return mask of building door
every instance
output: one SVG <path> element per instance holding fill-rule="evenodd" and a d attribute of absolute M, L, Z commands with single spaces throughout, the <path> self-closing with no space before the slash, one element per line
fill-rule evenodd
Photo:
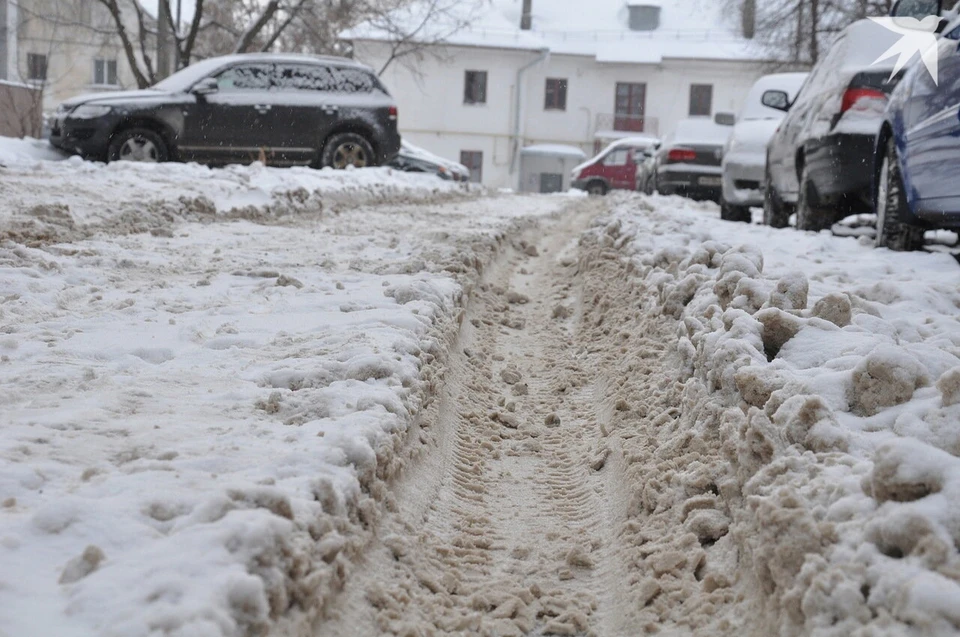
<path fill-rule="evenodd" d="M 616 86 L 615 103 L 614 130 L 621 131 L 640 132 L 644 130 L 645 93 L 646 87 L 644 83 L 624 83 L 618 82 Z"/>
<path fill-rule="evenodd" d="M 470 173 L 470 181 L 476 183 L 482 183 L 482 177 L 483 153 L 480 151 L 461 151 L 460 156 L 460 163 L 469 169 Z"/>
<path fill-rule="evenodd" d="M 563 191 L 563 175 L 559 173 L 540 173 L 540 184 L 539 193 L 555 193 Z"/>

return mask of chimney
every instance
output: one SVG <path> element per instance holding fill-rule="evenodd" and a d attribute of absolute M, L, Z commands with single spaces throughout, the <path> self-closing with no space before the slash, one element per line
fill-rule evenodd
<path fill-rule="evenodd" d="M 521 30 L 530 30 L 532 25 L 532 0 L 523 0 L 521 22 L 520 26 Z"/>
<path fill-rule="evenodd" d="M 748 39 L 752 39 L 755 35 L 756 21 L 756 0 L 743 0 L 741 19 L 742 19 L 742 28 L 743 36 Z"/>

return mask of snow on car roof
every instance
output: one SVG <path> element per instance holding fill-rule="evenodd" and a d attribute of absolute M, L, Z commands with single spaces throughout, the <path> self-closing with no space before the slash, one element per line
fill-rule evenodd
<path fill-rule="evenodd" d="M 443 9 L 440 14 L 425 22 L 427 4 L 421 2 L 394 13 L 393 24 L 406 24 L 424 41 L 440 40 L 455 45 L 505 48 L 548 49 L 554 53 L 596 57 L 600 62 L 621 63 L 655 63 L 665 58 L 704 59 L 764 59 L 765 53 L 750 40 L 743 38 L 739 30 L 739 19 L 724 11 L 721 3 L 702 0 L 666 0 L 641 4 L 660 7 L 660 25 L 654 31 L 631 31 L 628 26 L 630 9 L 624 0 L 594 0 L 586 12 L 581 3 L 570 0 L 543 0 L 533 3 L 531 30 L 520 30 L 521 4 L 515 0 L 440 0 Z M 344 40 L 383 40 L 392 38 L 396 29 L 385 29 L 376 23 L 366 22 L 340 34 Z"/>
<path fill-rule="evenodd" d="M 521 149 L 521 154 L 559 155 L 580 158 L 585 158 L 586 154 L 580 148 L 573 146 L 557 144 L 542 144 L 527 146 Z"/>
<path fill-rule="evenodd" d="M 469 170 L 463 165 L 458 162 L 437 155 L 419 146 L 417 146 L 404 139 L 401 142 L 402 151 L 412 156 L 443 166 L 456 169 L 460 172 L 469 174 Z"/>

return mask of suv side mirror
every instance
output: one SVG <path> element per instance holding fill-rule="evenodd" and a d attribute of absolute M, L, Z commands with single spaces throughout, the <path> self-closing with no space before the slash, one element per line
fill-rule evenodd
<path fill-rule="evenodd" d="M 930 15 L 940 16 L 942 9 L 942 0 L 897 0 L 894 4 L 890 12 L 890 17 L 910 17 L 921 20 Z"/>
<path fill-rule="evenodd" d="M 727 126 L 731 126 L 735 125 L 736 119 L 735 115 L 733 113 L 723 112 L 717 112 L 714 117 L 714 122 L 719 125 Z"/>
<path fill-rule="evenodd" d="M 767 90 L 762 95 L 761 102 L 764 106 L 778 110 L 785 111 L 789 110 L 790 104 L 788 95 L 785 91 L 779 90 Z"/>
<path fill-rule="evenodd" d="M 206 95 L 217 92 L 219 89 L 217 79 L 210 76 L 199 81 L 191 87 L 190 92 L 196 95 Z"/>

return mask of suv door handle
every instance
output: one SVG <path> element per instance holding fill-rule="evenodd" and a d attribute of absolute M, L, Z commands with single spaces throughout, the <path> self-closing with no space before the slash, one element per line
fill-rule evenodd
<path fill-rule="evenodd" d="M 339 111 L 339 107 L 331 105 L 322 105 L 321 108 L 325 114 L 334 114 Z"/>
<path fill-rule="evenodd" d="M 272 106 L 268 104 L 258 104 L 260 105 L 255 105 L 254 108 L 261 114 L 263 114 L 270 110 L 271 110 Z"/>

